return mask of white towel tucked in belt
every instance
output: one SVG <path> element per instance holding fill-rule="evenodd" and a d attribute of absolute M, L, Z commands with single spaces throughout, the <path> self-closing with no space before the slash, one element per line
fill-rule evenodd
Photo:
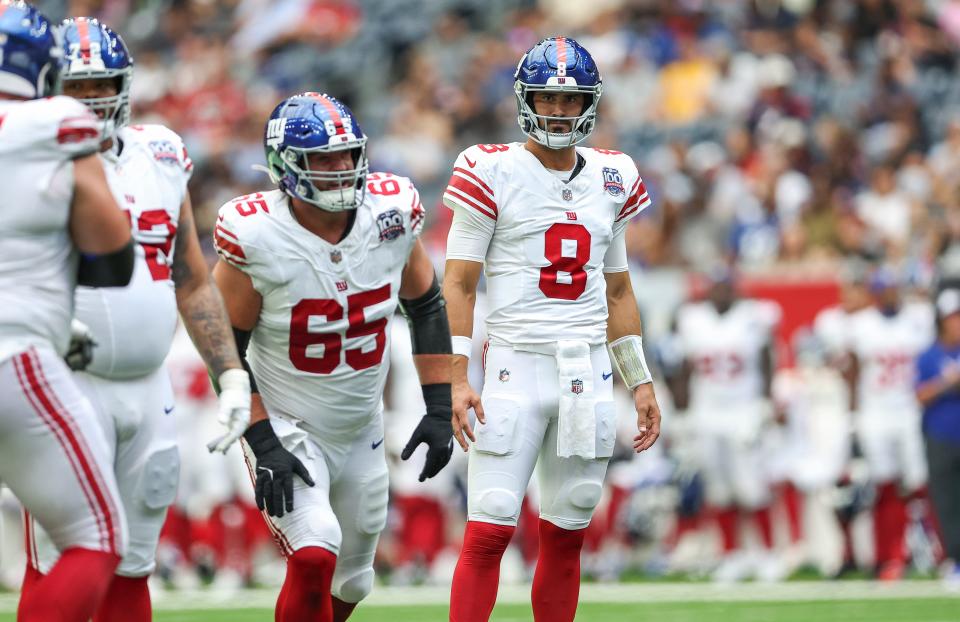
<path fill-rule="evenodd" d="M 596 459 L 596 418 L 590 344 L 580 341 L 559 341 L 556 356 L 559 381 L 559 411 L 557 453 L 558 457 L 568 457 L 577 456 L 587 459 Z"/>

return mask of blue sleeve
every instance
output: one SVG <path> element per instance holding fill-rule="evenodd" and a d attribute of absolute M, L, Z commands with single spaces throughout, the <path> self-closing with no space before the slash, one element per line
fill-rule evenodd
<path fill-rule="evenodd" d="M 918 357 L 916 364 L 916 382 L 917 386 L 930 380 L 940 375 L 939 355 L 938 357 L 935 347 L 927 350 Z"/>

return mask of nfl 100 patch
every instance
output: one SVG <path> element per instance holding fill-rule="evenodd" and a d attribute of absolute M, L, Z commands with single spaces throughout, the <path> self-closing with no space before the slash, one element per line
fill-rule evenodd
<path fill-rule="evenodd" d="M 617 197 L 621 196 L 625 194 L 625 190 L 621 174 L 616 168 L 604 167 L 602 171 L 604 183 L 604 190 L 612 196 Z"/>
<path fill-rule="evenodd" d="M 379 231 L 379 236 L 381 241 L 388 241 L 393 240 L 402 235 L 405 230 L 403 217 L 397 209 L 392 209 L 377 216 L 377 224 Z"/>
<path fill-rule="evenodd" d="M 156 141 L 150 141 L 149 146 L 156 160 L 162 162 L 176 164 L 179 162 L 178 157 L 177 150 L 171 142 L 164 140 L 158 140 Z"/>

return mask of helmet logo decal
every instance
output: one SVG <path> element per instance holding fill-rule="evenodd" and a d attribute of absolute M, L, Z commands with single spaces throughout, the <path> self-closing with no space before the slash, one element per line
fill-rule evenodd
<path fill-rule="evenodd" d="M 269 120 L 266 135 L 266 141 L 268 145 L 275 148 L 283 143 L 287 118 L 283 117 L 278 118 Z"/>

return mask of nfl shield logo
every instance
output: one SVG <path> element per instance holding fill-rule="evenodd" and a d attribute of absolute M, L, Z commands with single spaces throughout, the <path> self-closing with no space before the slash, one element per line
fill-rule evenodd
<path fill-rule="evenodd" d="M 563 200 L 568 201 L 572 201 L 573 197 L 572 191 L 568 188 L 564 188 L 562 191 L 562 196 Z"/>
<path fill-rule="evenodd" d="M 330 259 L 333 263 L 338 264 L 342 261 L 342 254 L 340 250 L 334 250 L 330 252 Z"/>
<path fill-rule="evenodd" d="M 505 368 L 500 370 L 498 378 L 500 382 L 505 382 L 509 381 L 510 377 L 510 371 Z"/>
<path fill-rule="evenodd" d="M 580 379 L 575 379 L 571 381 L 571 392 L 575 394 L 581 394 L 583 391 L 583 381 Z"/>

